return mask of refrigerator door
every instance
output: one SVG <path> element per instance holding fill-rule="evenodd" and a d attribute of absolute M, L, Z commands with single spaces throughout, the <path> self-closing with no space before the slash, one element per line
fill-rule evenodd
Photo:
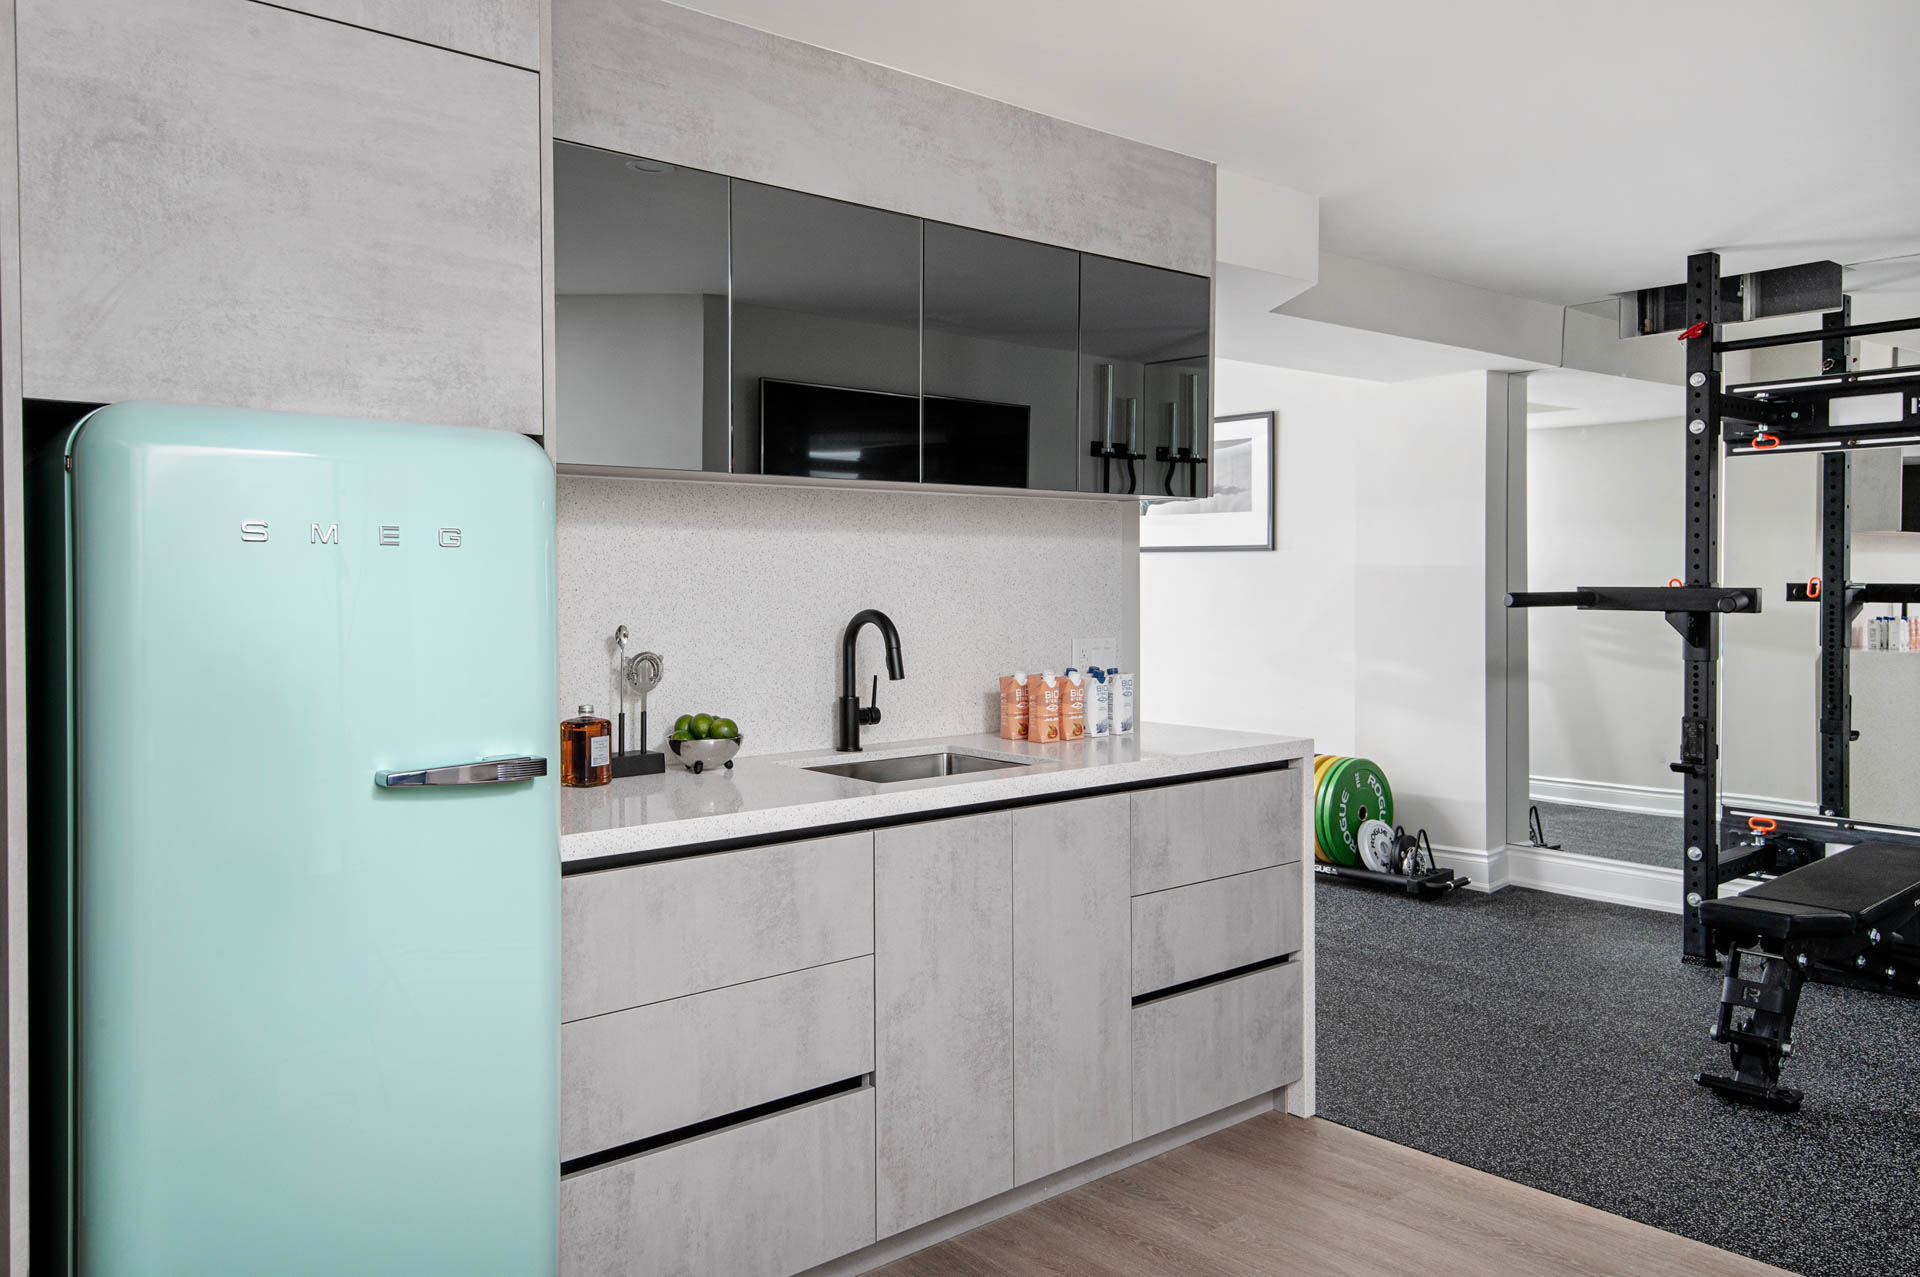
<path fill-rule="evenodd" d="M 557 731 L 553 469 L 530 439 L 499 432 L 133 403 L 95 412 L 69 442 L 74 705 L 73 895 L 76 1266 L 86 1273 L 538 1274 L 556 1271 L 558 982 Z M 383 787 L 377 775 L 520 757 L 554 760 L 546 773 L 479 784 Z"/>

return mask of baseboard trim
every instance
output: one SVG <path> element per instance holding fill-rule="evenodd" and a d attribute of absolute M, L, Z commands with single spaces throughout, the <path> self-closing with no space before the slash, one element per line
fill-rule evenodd
<path fill-rule="evenodd" d="M 1286 1111 L 1288 1088 L 1259 1096 L 1014 1189 L 880 1241 L 871 1246 L 805 1271 L 800 1277 L 854 1277 L 1115 1172 L 1269 1111 Z"/>
<path fill-rule="evenodd" d="M 1680 789 L 1551 777 L 1533 776 L 1528 779 L 1531 801 L 1561 803 L 1675 818 L 1682 816 L 1682 795 Z M 1748 806 L 1794 814 L 1814 815 L 1818 813 L 1817 803 L 1809 800 L 1790 800 L 1771 796 L 1722 793 L 1723 802 L 1739 806 Z"/>
<path fill-rule="evenodd" d="M 1512 847 L 1502 847 L 1486 850 L 1434 845 L 1433 852 L 1437 865 L 1469 878 L 1468 890 L 1492 893 L 1510 884 L 1509 854 Z"/>
<path fill-rule="evenodd" d="M 1528 846 L 1510 845 L 1506 849 L 1507 885 L 1672 914 L 1681 914 L 1683 902 L 1682 876 L 1679 868 L 1638 864 Z M 1723 884 L 1722 895 L 1737 895 L 1758 883 L 1750 878 Z"/>

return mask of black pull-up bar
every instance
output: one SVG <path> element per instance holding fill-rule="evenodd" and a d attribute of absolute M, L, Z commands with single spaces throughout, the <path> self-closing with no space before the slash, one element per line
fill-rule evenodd
<path fill-rule="evenodd" d="M 1667 586 L 1663 587 L 1581 587 L 1573 591 L 1549 592 L 1511 592 L 1505 597 L 1508 608 L 1571 607 L 1589 610 L 1631 611 L 1666 613 L 1757 613 L 1761 611 L 1761 591 L 1757 588 Z"/>
<path fill-rule="evenodd" d="M 1589 608 L 1595 606 L 1598 597 L 1591 591 L 1576 590 L 1557 592 L 1511 592 L 1506 595 L 1506 606 L 1510 608 L 1559 607 L 1567 606 Z"/>

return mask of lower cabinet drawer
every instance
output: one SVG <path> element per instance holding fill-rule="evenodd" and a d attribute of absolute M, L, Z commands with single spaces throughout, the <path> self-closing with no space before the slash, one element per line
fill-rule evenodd
<path fill-rule="evenodd" d="M 874 1242 L 874 1091 L 866 1086 L 563 1178 L 560 1185 L 560 1274 L 569 1277 L 785 1277 Z"/>
<path fill-rule="evenodd" d="M 568 1161 L 870 1073 L 874 1062 L 874 1003 L 873 958 L 862 957 L 562 1025 L 560 1159 Z"/>
<path fill-rule="evenodd" d="M 1139 996 L 1297 951 L 1302 939 L 1302 873 L 1299 865 L 1292 864 L 1231 876 L 1132 898 L 1132 994 Z"/>
<path fill-rule="evenodd" d="M 872 834 L 858 833 L 567 875 L 561 879 L 561 1019 L 567 1022 L 873 953 Z"/>
<path fill-rule="evenodd" d="M 1143 894 L 1286 863 L 1297 863 L 1302 857 L 1301 805 L 1305 794 L 1300 766 L 1289 767 L 1139 790 L 1131 794 L 1132 893 Z"/>
<path fill-rule="evenodd" d="M 1300 964 L 1287 962 L 1135 1006 L 1133 1014 L 1134 1116 L 1133 1139 L 1141 1139 L 1299 1080 L 1302 1074 L 1302 993 Z"/>

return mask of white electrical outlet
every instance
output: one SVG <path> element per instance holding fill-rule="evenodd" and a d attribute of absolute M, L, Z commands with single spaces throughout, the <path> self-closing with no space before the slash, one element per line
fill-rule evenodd
<path fill-rule="evenodd" d="M 1118 667 L 1120 663 L 1118 641 L 1113 637 L 1077 638 L 1071 640 L 1071 668 L 1084 670 L 1096 667 L 1103 669 Z"/>

